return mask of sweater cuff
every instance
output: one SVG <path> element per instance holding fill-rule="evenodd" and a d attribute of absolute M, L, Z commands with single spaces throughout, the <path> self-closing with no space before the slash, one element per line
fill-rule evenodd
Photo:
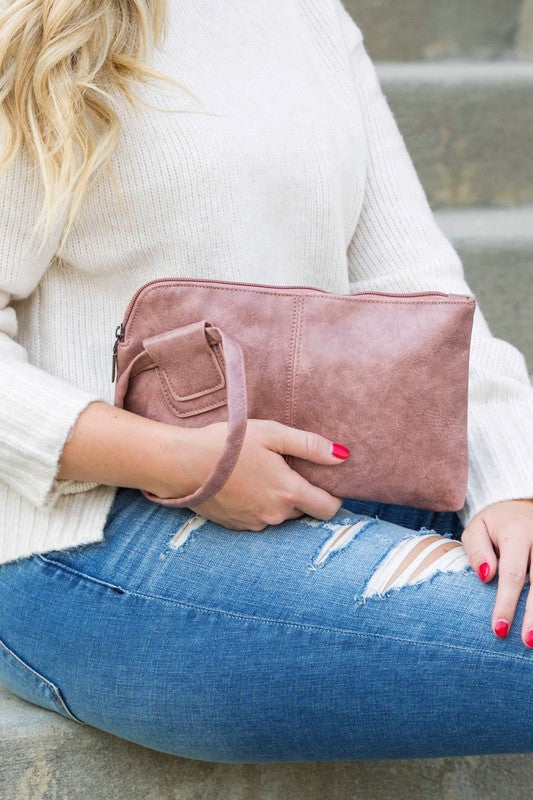
<path fill-rule="evenodd" d="M 485 404 L 481 403 L 471 404 L 468 414 L 469 464 L 468 481 L 465 504 L 457 514 L 463 527 L 467 526 L 473 517 L 487 505 L 504 500 L 533 498 L 533 390 L 531 396 L 519 401 Z"/>
<path fill-rule="evenodd" d="M 87 490 L 97 485 L 69 480 L 60 480 L 56 478 L 60 457 L 79 415 L 93 401 L 107 402 L 105 398 L 82 389 L 58 377 L 45 372 L 27 363 L 18 363 L 15 371 L 4 365 L 0 370 L 0 382 L 3 386 L 0 396 L 0 420 L 4 433 L 0 442 L 0 479 L 35 506 L 44 509 L 51 509 L 63 494 Z"/>

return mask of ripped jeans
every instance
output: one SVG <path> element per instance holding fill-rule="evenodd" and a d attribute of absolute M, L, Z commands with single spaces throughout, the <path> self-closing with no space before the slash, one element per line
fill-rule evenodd
<path fill-rule="evenodd" d="M 153 504 L 135 489 L 119 489 L 107 520 L 104 541 L 34 556 L 0 566 L 0 683 L 25 700 L 70 719 L 163 752 L 199 760 L 244 763 L 413 758 L 533 751 L 533 654 L 520 641 L 520 622 L 514 624 L 506 640 L 495 637 L 490 626 L 498 579 L 483 585 L 467 562 L 460 538 L 462 529 L 457 516 L 349 499 L 330 522 L 304 517 L 256 532 L 230 531 L 189 511 Z M 522 621 L 528 584 L 521 593 L 516 619 Z"/>

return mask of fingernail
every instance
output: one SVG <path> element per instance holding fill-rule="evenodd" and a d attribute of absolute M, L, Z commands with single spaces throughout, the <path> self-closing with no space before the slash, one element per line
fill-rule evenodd
<path fill-rule="evenodd" d="M 490 571 L 490 566 L 488 562 L 484 562 L 479 566 L 478 570 L 478 574 L 481 580 L 485 581 Z"/>
<path fill-rule="evenodd" d="M 533 647 L 533 629 L 529 629 L 526 634 L 525 639 L 526 644 L 530 647 Z"/>
<path fill-rule="evenodd" d="M 343 460 L 347 458 L 350 454 L 349 449 L 342 445 L 338 443 L 334 442 L 332 445 L 332 455 L 338 458 Z"/>
<path fill-rule="evenodd" d="M 501 638 L 505 638 L 507 635 L 509 627 L 508 622 L 502 619 L 497 621 L 495 628 L 495 634 Z"/>

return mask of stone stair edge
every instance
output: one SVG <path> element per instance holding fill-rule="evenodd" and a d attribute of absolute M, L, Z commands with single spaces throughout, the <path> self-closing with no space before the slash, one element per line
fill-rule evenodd
<path fill-rule="evenodd" d="M 504 57 L 528 57 L 532 52 L 530 48 L 533 13 L 531 0 L 475 0 L 469 3 L 459 0 L 447 0 L 446 4 L 438 0 L 411 0 L 401 3 L 396 0 L 341 0 L 346 9 L 363 31 L 370 53 L 382 58 L 392 54 L 400 60 L 412 58 L 427 60 L 438 60 L 465 54 L 469 57 L 480 59 L 498 59 Z"/>
<path fill-rule="evenodd" d="M 492 83 L 499 85 L 504 82 L 525 83 L 533 82 L 533 60 L 516 60 L 484 61 L 462 58 L 455 58 L 444 61 L 421 61 L 375 60 L 374 63 L 379 76 L 388 80 L 404 81 L 411 80 L 433 82 L 437 81 L 473 83 L 477 82 Z"/>
<path fill-rule="evenodd" d="M 515 248 L 520 248 L 524 246 L 533 248 L 533 204 L 512 206 L 506 208 L 496 207 L 466 207 L 434 208 L 433 213 L 438 224 L 444 229 L 447 235 L 459 240 L 475 240 L 483 243 Z"/>

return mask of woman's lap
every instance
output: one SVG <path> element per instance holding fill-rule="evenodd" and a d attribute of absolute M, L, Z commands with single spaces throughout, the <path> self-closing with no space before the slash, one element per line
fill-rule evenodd
<path fill-rule="evenodd" d="M 48 708 L 71 713 L 84 722 L 152 748 L 203 760 L 249 762 L 420 757 L 533 750 L 531 714 L 533 653 L 521 644 L 519 620 L 505 640 L 496 639 L 489 625 L 498 581 L 483 586 L 469 565 L 379 593 L 369 582 L 399 542 L 434 531 L 460 539 L 460 525 L 455 515 L 437 515 L 421 510 L 348 500 L 333 520 L 294 519 L 259 533 L 229 531 L 184 509 L 170 509 L 147 501 L 139 491 L 121 489 L 108 518 L 104 542 L 44 554 L 0 567 L 0 604 L 4 610 L 0 624 L 0 681 L 22 696 Z M 523 588 L 517 613 L 520 621 L 529 587 Z"/>

